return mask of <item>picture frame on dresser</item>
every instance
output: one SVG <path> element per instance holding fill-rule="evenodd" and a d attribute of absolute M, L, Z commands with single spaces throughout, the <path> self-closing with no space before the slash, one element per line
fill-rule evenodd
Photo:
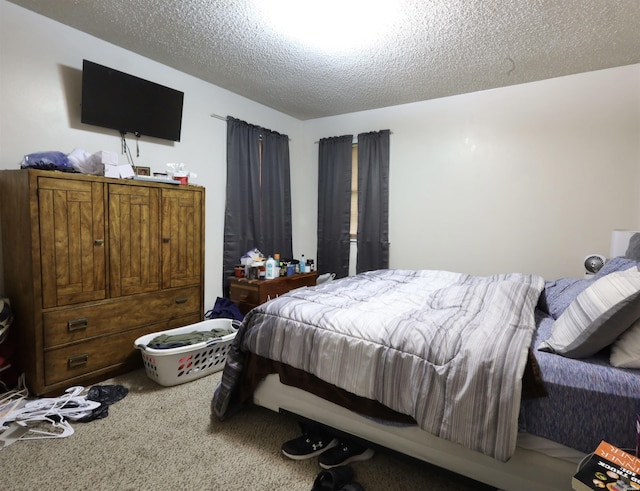
<path fill-rule="evenodd" d="M 150 167 L 139 166 L 135 166 L 135 174 L 138 176 L 151 176 L 151 171 Z"/>

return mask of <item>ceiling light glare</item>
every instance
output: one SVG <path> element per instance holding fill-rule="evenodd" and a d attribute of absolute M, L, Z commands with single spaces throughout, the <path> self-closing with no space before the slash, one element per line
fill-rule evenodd
<path fill-rule="evenodd" d="M 306 47 L 330 53 L 344 53 L 364 49 L 384 40 L 385 36 L 393 31 L 399 17 L 399 1 L 365 0 L 325 0 L 321 2 L 310 2 L 302 0 L 257 0 L 255 6 L 263 21 L 279 34 Z"/>

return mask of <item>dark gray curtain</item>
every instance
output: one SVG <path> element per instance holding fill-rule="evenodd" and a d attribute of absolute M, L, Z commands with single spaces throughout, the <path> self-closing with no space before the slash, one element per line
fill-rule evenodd
<path fill-rule="evenodd" d="M 277 253 L 284 259 L 292 259 L 292 230 L 291 207 L 290 170 L 289 141 L 288 136 L 264 129 L 262 135 L 262 199 L 261 236 L 258 248 L 266 255 Z"/>
<path fill-rule="evenodd" d="M 376 132 L 358 134 L 358 220 L 356 273 L 379 269 L 387 269 L 389 264 L 388 219 L 390 134 L 389 129 Z"/>
<path fill-rule="evenodd" d="M 223 264 L 223 290 L 226 294 L 228 289 L 227 278 L 233 274 L 234 267 L 244 253 L 255 247 L 265 254 L 280 253 L 282 258 L 291 257 L 292 252 L 290 172 L 288 137 L 247 123 L 228 116 L 227 121 L 227 174 Z"/>
<path fill-rule="evenodd" d="M 318 203 L 317 246 L 317 269 L 319 274 L 330 272 L 336 273 L 337 278 L 348 276 L 349 266 L 351 194 L 352 154 L 353 135 L 344 135 L 339 137 L 327 138 L 319 140 Z"/>

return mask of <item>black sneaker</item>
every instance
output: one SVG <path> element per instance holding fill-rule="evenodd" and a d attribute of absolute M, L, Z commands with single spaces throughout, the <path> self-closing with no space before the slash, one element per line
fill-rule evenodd
<path fill-rule="evenodd" d="M 319 455 L 338 444 L 338 440 L 329 435 L 318 433 L 306 433 L 301 436 L 292 440 L 285 442 L 282 446 L 282 453 L 286 456 L 294 460 L 305 460 Z"/>
<path fill-rule="evenodd" d="M 319 458 L 319 465 L 326 470 L 334 467 L 346 465 L 353 462 L 362 461 L 372 458 L 375 453 L 373 449 L 369 448 L 350 442 L 341 441 L 340 443 L 327 452 L 322 453 Z"/>

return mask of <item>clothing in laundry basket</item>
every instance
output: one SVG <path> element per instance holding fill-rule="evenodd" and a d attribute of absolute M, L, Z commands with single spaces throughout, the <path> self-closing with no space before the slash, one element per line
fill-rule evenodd
<path fill-rule="evenodd" d="M 168 349 L 190 345 L 208 341 L 213 339 L 217 339 L 221 337 L 236 332 L 232 329 L 216 328 L 209 331 L 194 331 L 189 333 L 177 334 L 161 334 L 154 338 L 148 343 L 147 347 L 154 349 Z"/>

